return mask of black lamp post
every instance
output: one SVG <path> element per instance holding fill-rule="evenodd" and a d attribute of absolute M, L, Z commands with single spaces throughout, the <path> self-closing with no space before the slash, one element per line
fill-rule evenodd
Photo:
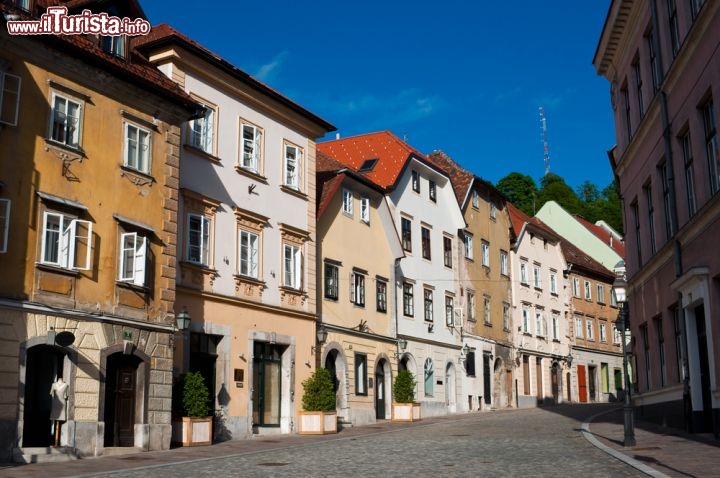
<path fill-rule="evenodd" d="M 183 306 L 182 310 L 176 316 L 176 324 L 177 328 L 183 335 L 183 349 L 182 364 L 183 368 L 182 372 L 186 372 L 189 367 L 189 354 L 187 349 L 189 348 L 188 331 L 191 320 L 191 317 L 187 310 L 187 306 Z"/>
<path fill-rule="evenodd" d="M 616 278 L 613 284 L 613 290 L 619 310 L 618 318 L 616 322 L 617 329 L 621 331 L 622 335 L 623 357 L 623 371 L 625 379 L 624 408 L 624 435 L 623 446 L 628 447 L 632 447 L 636 445 L 634 433 L 634 421 L 630 392 L 631 382 L 628 370 L 628 361 L 631 353 L 629 339 L 630 335 L 629 312 L 629 307 L 627 303 L 627 284 L 625 276 L 625 265 L 624 261 L 620 261 L 614 268 Z"/>

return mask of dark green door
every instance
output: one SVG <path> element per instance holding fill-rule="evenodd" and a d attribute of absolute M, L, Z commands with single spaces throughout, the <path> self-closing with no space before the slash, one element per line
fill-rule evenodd
<path fill-rule="evenodd" d="M 384 362 L 379 362 L 376 368 L 375 377 L 375 386 L 376 398 L 375 402 L 376 412 L 376 419 L 385 419 L 386 388 L 384 378 Z"/>
<path fill-rule="evenodd" d="M 253 425 L 270 427 L 275 426 L 280 426 L 281 408 L 281 359 L 282 351 L 279 345 L 262 342 L 255 342 L 254 345 L 252 390 L 253 394 Z"/>

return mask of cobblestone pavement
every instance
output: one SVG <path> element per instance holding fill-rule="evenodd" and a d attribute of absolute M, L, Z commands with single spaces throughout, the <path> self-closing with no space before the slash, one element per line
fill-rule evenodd
<path fill-rule="evenodd" d="M 596 447 L 581 435 L 582 420 L 603 410 L 609 410 L 609 406 L 559 406 L 529 410 L 512 410 L 475 413 L 428 419 L 411 424 L 383 422 L 371 426 L 351 428 L 332 436 L 303 436 L 261 437 L 204 447 L 175 449 L 170 451 L 80 460 L 63 463 L 34 464 L 0 470 L 0 477 L 67 476 L 151 477 L 156 478 L 185 476 L 218 478 L 229 476 L 256 477 L 287 476 L 302 477 L 367 476 L 423 477 L 428 476 L 481 476 L 504 477 L 528 476 L 637 477 L 646 475 Z"/>

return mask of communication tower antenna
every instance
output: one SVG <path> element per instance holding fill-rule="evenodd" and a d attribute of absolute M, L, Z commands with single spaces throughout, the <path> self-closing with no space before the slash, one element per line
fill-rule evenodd
<path fill-rule="evenodd" d="M 547 137 L 547 123 L 543 106 L 540 106 L 539 108 L 541 131 L 541 136 L 543 147 L 543 153 L 545 169 L 545 175 L 549 174 L 550 168 L 550 164 L 549 166 L 550 159 L 548 142 Z"/>

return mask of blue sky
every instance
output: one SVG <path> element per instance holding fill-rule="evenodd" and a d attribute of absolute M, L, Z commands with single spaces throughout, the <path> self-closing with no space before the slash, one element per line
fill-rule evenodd
<path fill-rule="evenodd" d="M 336 126 L 342 137 L 388 129 L 425 154 L 440 148 L 467 169 L 494 183 L 514 170 L 539 180 L 544 172 L 539 106 L 545 106 L 551 171 L 562 176 L 574 188 L 588 179 L 603 188 L 613 180 L 606 153 L 615 142 L 608 82 L 595 74 L 592 61 L 610 1 L 606 0 L 572 0 L 492 2 L 486 1 L 369 0 L 362 2 L 265 0 L 261 2 L 229 1 L 206 4 L 184 0 L 173 1 L 140 0 L 151 23 L 167 23 Z"/>

